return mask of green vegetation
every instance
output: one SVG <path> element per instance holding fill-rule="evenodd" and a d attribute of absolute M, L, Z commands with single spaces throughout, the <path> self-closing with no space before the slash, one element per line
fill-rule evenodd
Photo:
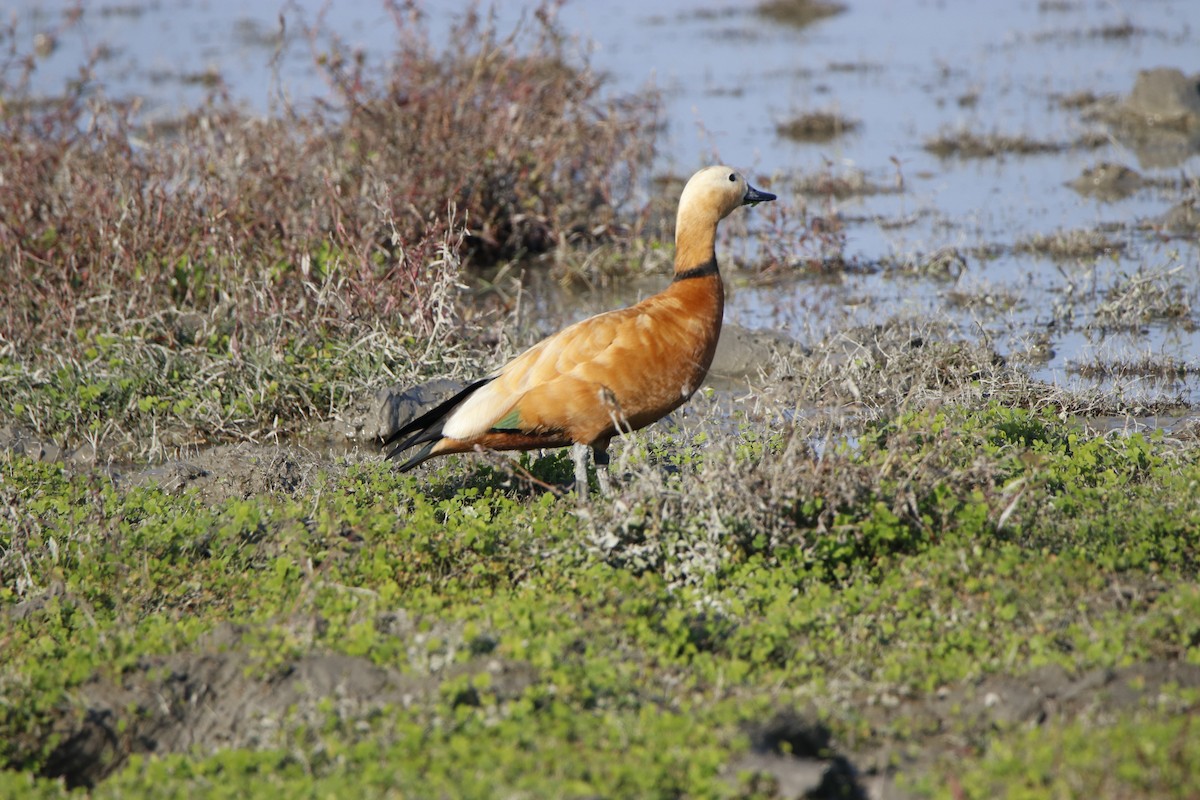
<path fill-rule="evenodd" d="M 1144 698 L 1127 707 L 1064 709 L 1031 733 L 1027 719 L 989 717 L 978 704 L 905 713 L 902 706 L 985 681 L 1059 667 L 1066 676 L 1152 663 L 1200 667 L 1200 590 L 1194 581 L 1200 540 L 1200 451 L 1144 435 L 1096 437 L 1054 416 L 995 407 L 977 413 L 954 408 L 900 415 L 818 458 L 788 443 L 800 430 L 679 458 L 682 472 L 664 479 L 661 463 L 636 458 L 621 501 L 581 519 L 571 504 L 543 491 L 499 490 L 505 476 L 483 466 L 466 476 L 450 461 L 427 488 L 376 463 L 345 463 L 296 494 L 272 494 L 205 507 L 193 495 L 118 486 L 102 475 L 10 456 L 3 461 L 3 737 L 6 793 L 61 791 L 26 775 L 88 762 L 76 778 L 101 778 L 99 797 L 224 791 L 321 795 L 361 789 L 405 795 L 753 796 L 765 783 L 735 766 L 751 748 L 753 727 L 779 707 L 814 708 L 841 752 L 913 751 L 955 740 L 964 758 L 920 766 L 912 785 L 938 795 L 953 781 L 969 796 L 992 797 L 995 787 L 1093 786 L 1125 796 L 1183 796 L 1198 760 L 1180 712 L 1194 712 L 1200 694 L 1175 682 L 1145 683 Z M 239 722 L 257 732 L 227 730 L 229 750 L 205 745 L 147 757 L 139 741 L 201 720 L 174 683 L 206 657 L 235 665 L 207 701 L 223 708 L 222 693 L 267 694 L 320 654 L 342 654 L 378 671 L 369 694 L 348 673 L 340 694 L 308 695 L 297 689 Z M 93 730 L 84 709 L 104 709 L 119 742 L 90 763 L 67 735 Z M 795 472 L 797 491 L 766 498 L 749 492 L 781 468 Z M 539 479 L 555 479 L 569 467 L 559 454 L 526 464 Z M 1139 743 L 1114 772 L 1109 763 L 1124 741 Z"/>
<path fill-rule="evenodd" d="M 1160 715 L 1151 719 L 1126 714 L 1102 726 L 1075 723 L 1008 733 L 991 746 L 980 764 L 963 775 L 958 785 L 964 797 L 1003 796 L 1016 799 L 1054 797 L 1193 797 L 1200 789 L 1196 765 L 1200 763 L 1200 739 L 1195 734 L 1193 713 L 1182 713 L 1175 716 Z M 941 796 L 953 796 L 943 789 Z M 1195 694 L 1190 699 L 1194 710 Z"/>

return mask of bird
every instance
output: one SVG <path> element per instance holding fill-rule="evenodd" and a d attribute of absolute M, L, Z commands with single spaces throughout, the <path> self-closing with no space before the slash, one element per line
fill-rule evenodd
<path fill-rule="evenodd" d="M 448 399 L 399 428 L 383 444 L 398 443 L 386 456 L 392 461 L 420 445 L 398 468 L 405 472 L 433 457 L 483 448 L 494 450 L 528 450 L 571 446 L 577 492 L 581 498 L 587 497 L 587 449 L 593 450 L 599 488 L 604 495 L 610 493 L 608 447 L 613 437 L 643 428 L 682 406 L 701 385 L 711 364 L 722 327 L 725 291 L 715 256 L 717 224 L 738 207 L 776 200 L 776 195 L 756 189 L 734 168 L 718 164 L 699 170 L 687 182 L 679 198 L 675 235 L 674 276 L 668 287 L 630 307 L 598 314 L 569 326 L 534 345 L 486 377 L 473 382 Z"/>

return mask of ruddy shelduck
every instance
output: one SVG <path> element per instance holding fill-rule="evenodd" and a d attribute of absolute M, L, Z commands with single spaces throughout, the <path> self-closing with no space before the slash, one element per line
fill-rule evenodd
<path fill-rule="evenodd" d="M 587 447 L 593 449 L 601 491 L 608 493 L 608 446 L 614 436 L 643 428 L 683 405 L 702 383 L 712 362 L 722 325 L 724 290 L 715 255 L 717 223 L 739 206 L 774 200 L 775 195 L 752 188 L 738 171 L 726 166 L 709 166 L 691 177 L 682 191 L 677 214 L 674 277 L 669 287 L 633 306 L 587 318 L 541 341 L 489 376 L 476 382 L 394 432 L 385 443 L 400 442 L 387 456 L 392 460 L 413 447 L 424 445 L 399 467 L 407 471 L 432 457 L 481 449 L 524 450 L 573 446 L 576 485 L 581 497 L 587 492 Z"/>

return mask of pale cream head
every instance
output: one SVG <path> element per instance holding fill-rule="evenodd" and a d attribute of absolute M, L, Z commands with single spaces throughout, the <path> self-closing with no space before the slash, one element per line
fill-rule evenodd
<path fill-rule="evenodd" d="M 737 171 L 725 166 L 718 165 L 704 168 L 694 174 L 686 184 L 680 198 L 678 212 L 678 221 L 681 225 L 686 217 L 695 217 L 697 222 L 713 224 L 722 219 L 741 204 L 747 185 L 745 180 Z"/>
<path fill-rule="evenodd" d="M 702 169 L 693 175 L 686 184 L 680 198 L 676 226 L 676 249 L 675 270 L 677 274 L 715 260 L 714 246 L 717 223 L 740 205 L 776 200 L 776 195 L 760 191 L 751 186 L 737 170 L 725 165 L 717 165 Z"/>
<path fill-rule="evenodd" d="M 701 169 L 689 179 L 679 200 L 678 221 L 682 225 L 685 216 L 696 217 L 695 222 L 702 222 L 714 225 L 740 205 L 774 200 L 775 196 L 753 188 L 737 170 L 725 165 L 716 165 Z"/>

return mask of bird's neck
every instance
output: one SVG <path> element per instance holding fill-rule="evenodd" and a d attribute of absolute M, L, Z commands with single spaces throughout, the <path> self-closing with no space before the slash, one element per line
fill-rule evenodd
<path fill-rule="evenodd" d="M 703 218 L 697 215 L 681 213 L 677 219 L 676 232 L 675 270 L 677 276 L 710 264 L 715 265 L 715 244 L 716 226 L 715 221 Z"/>
<path fill-rule="evenodd" d="M 676 224 L 676 248 L 674 278 L 663 293 L 679 301 L 687 312 L 688 324 L 698 324 L 701 332 L 697 334 L 697 341 L 702 342 L 706 355 L 698 361 L 707 367 L 720 330 L 724 303 L 724 290 L 715 255 L 716 218 L 681 211 Z"/>

